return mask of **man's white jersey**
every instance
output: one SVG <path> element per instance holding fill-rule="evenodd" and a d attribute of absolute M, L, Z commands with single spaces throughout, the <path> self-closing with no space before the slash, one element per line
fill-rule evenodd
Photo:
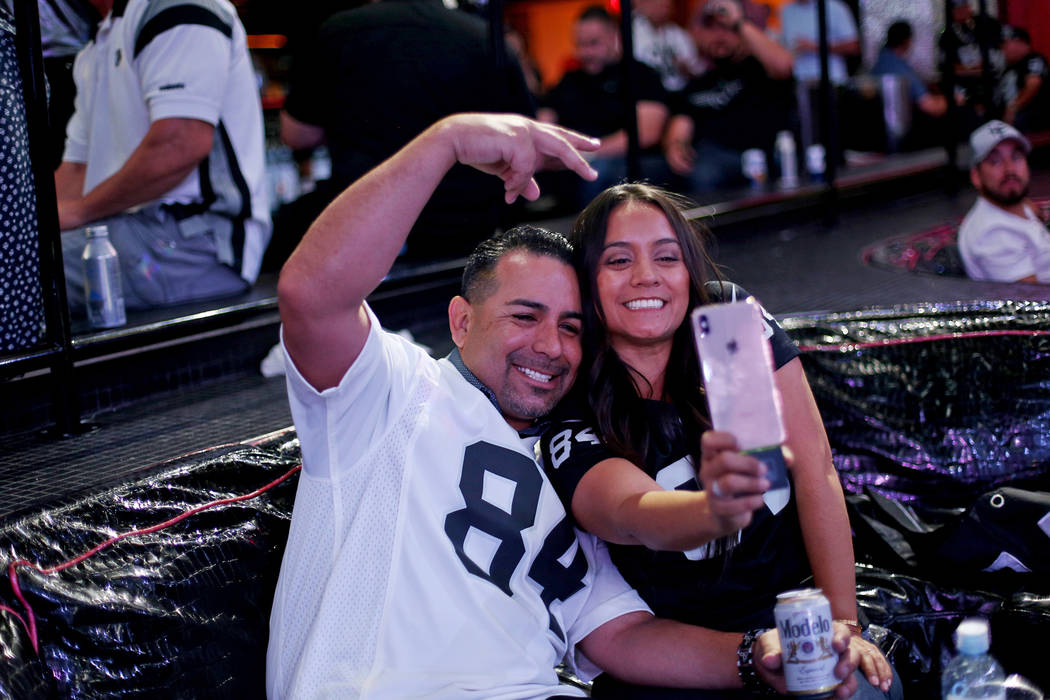
<path fill-rule="evenodd" d="M 267 663 L 267 691 L 270 698 L 461 698 L 510 699 L 584 694 L 559 682 L 553 668 L 559 661 L 580 662 L 573 645 L 605 621 L 647 607 L 623 581 L 594 537 L 578 536 L 528 444 L 505 421 L 492 402 L 447 360 L 435 361 L 416 346 L 382 329 L 369 309 L 372 328 L 362 352 L 337 387 L 316 393 L 287 358 L 289 398 L 305 461 L 273 608 Z M 582 678 L 593 677 L 595 669 L 588 664 L 574 668 Z"/>

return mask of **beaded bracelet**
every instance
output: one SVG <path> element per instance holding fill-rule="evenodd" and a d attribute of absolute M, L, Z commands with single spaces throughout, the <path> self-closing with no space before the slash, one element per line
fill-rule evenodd
<path fill-rule="evenodd" d="M 770 696 L 778 695 L 774 689 L 768 685 L 758 676 L 753 663 L 753 646 L 755 642 L 767 629 L 759 628 L 748 631 L 744 634 L 742 640 L 737 649 L 737 667 L 738 675 L 745 689 L 754 693 Z"/>

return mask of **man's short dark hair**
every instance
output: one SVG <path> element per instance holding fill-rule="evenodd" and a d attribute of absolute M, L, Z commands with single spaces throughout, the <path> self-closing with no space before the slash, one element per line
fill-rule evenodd
<path fill-rule="evenodd" d="M 520 250 L 537 255 L 548 256 L 560 261 L 571 267 L 573 263 L 573 250 L 567 239 L 561 234 L 532 225 L 520 225 L 503 232 L 499 233 L 481 242 L 470 255 L 464 268 L 461 285 L 461 295 L 471 303 L 480 303 L 495 291 L 494 269 L 500 260 L 509 253 Z"/>
<path fill-rule="evenodd" d="M 598 20 L 614 27 L 618 26 L 617 20 L 605 8 L 600 5 L 589 5 L 580 14 L 577 19 L 578 22 L 589 20 Z"/>
<path fill-rule="evenodd" d="M 1031 44 L 1030 36 L 1028 31 L 1021 27 L 1008 25 L 1002 28 L 1002 39 L 1004 40 L 1013 39 L 1021 41 L 1026 44 Z"/>
<path fill-rule="evenodd" d="M 892 23 L 887 30 L 886 41 L 886 47 L 892 50 L 901 47 L 911 39 L 913 35 L 912 27 L 907 21 L 899 20 Z"/>

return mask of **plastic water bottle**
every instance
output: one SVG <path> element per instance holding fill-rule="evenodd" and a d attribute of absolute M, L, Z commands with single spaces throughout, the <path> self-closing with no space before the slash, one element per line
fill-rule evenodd
<path fill-rule="evenodd" d="M 102 224 L 85 228 L 86 243 L 82 256 L 86 304 L 89 322 L 94 328 L 108 328 L 125 325 L 126 317 L 118 254 L 109 240 L 107 227 Z"/>
<path fill-rule="evenodd" d="M 775 144 L 776 154 L 779 162 L 781 178 L 780 182 L 783 187 L 794 187 L 798 185 L 798 168 L 795 141 L 793 135 L 789 130 L 779 131 L 776 137 Z"/>
<path fill-rule="evenodd" d="M 966 700 L 970 699 L 1005 700 L 1006 696 L 1004 671 L 999 663 L 988 653 L 990 639 L 988 622 L 979 618 L 967 618 L 962 621 L 956 631 L 955 636 L 958 653 L 945 668 L 942 675 L 942 700 Z"/>

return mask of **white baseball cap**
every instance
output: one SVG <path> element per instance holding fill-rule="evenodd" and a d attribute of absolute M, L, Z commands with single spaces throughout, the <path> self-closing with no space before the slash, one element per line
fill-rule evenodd
<path fill-rule="evenodd" d="M 992 120 L 976 129 L 971 135 L 969 140 L 972 151 L 971 165 L 974 167 L 984 160 L 995 147 L 1005 140 L 1014 140 L 1020 144 L 1027 155 L 1031 149 L 1031 144 L 1015 127 L 998 120 Z"/>

